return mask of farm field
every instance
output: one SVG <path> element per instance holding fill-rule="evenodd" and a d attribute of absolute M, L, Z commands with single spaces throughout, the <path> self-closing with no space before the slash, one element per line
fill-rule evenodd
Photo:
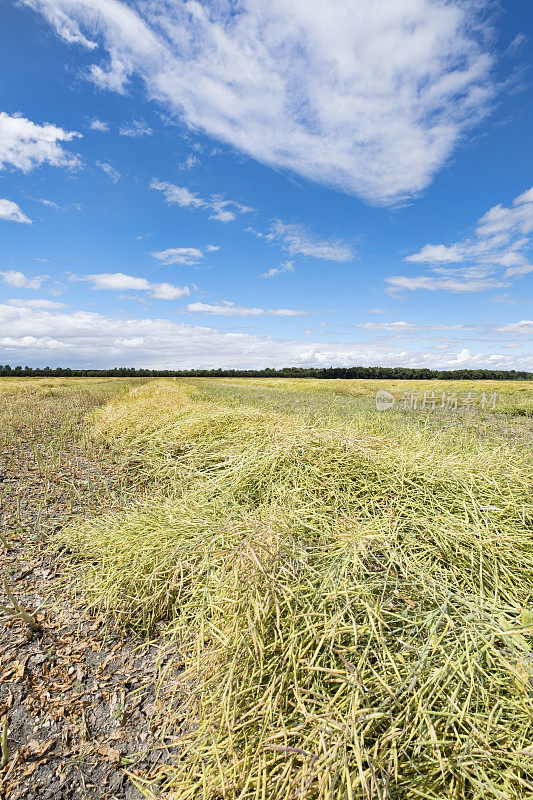
<path fill-rule="evenodd" d="M 340 800 L 356 798 L 510 800 L 533 796 L 533 596 L 532 493 L 533 382 L 234 379 L 7 379 L 0 380 L 0 441 L 6 454 L 22 448 L 42 477 L 39 492 L 26 510 L 32 521 L 32 539 L 22 513 L 1 505 L 5 516 L 4 551 L 17 548 L 61 562 L 87 613 L 106 616 L 134 642 L 156 641 L 161 665 L 159 689 L 171 674 L 174 693 L 156 747 L 165 747 L 163 759 L 135 761 L 133 744 L 115 767 L 129 771 L 129 782 L 148 798 L 255 800 Z M 375 398 L 378 389 L 393 395 L 394 406 L 377 412 Z M 70 491 L 59 516 L 53 507 L 55 486 Z M 65 467 L 86 464 L 82 486 Z M 34 502 L 47 522 L 37 537 Z"/>

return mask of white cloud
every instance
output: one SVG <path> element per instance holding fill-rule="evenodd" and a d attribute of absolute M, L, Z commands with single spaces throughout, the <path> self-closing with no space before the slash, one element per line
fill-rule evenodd
<path fill-rule="evenodd" d="M 382 330 L 400 333 L 404 331 L 428 330 L 441 331 L 456 331 L 475 330 L 474 326 L 459 324 L 454 325 L 438 324 L 418 324 L 408 323 L 404 321 L 389 322 L 377 323 L 373 322 L 357 323 L 350 326 L 367 330 Z"/>
<path fill-rule="evenodd" d="M 282 316 L 286 317 L 295 316 L 300 316 L 309 313 L 305 311 L 284 308 L 278 309 L 268 309 L 238 306 L 229 301 L 223 301 L 222 303 L 213 305 L 200 302 L 191 303 L 187 306 L 187 310 L 192 313 L 203 313 L 212 315 L 227 316 L 262 316 L 266 315 L 273 316 Z"/>
<path fill-rule="evenodd" d="M 106 289 L 115 291 L 132 290 L 148 290 L 151 284 L 144 278 L 140 278 L 121 273 L 100 273 L 98 274 L 91 274 L 84 276 L 71 276 L 71 280 L 82 280 L 92 282 L 92 288 L 99 290 Z"/>
<path fill-rule="evenodd" d="M 497 331 L 502 332 L 517 334 L 533 334 L 533 320 L 523 320 L 516 323 L 512 323 L 495 328 Z"/>
<path fill-rule="evenodd" d="M 162 182 L 154 178 L 150 183 L 151 188 L 158 190 L 162 192 L 168 204 L 176 204 L 185 208 L 203 208 L 212 210 L 214 213 L 210 215 L 210 219 L 225 222 L 233 221 L 236 217 L 236 213 L 247 213 L 253 210 L 252 208 L 231 200 L 226 200 L 220 195 L 212 195 L 210 199 L 203 199 L 185 187 L 180 187 L 168 182 Z"/>
<path fill-rule="evenodd" d="M 435 278 L 428 276 L 417 276 L 413 277 L 403 276 L 392 276 L 385 279 L 389 286 L 389 293 L 394 294 L 402 290 L 409 290 L 414 291 L 419 289 L 423 289 L 432 291 L 445 290 L 454 293 L 475 292 L 507 286 L 507 284 L 492 278 L 481 279 L 469 278 L 455 278 L 451 277 L 443 278 Z"/>
<path fill-rule="evenodd" d="M 98 273 L 81 276 L 69 274 L 69 280 L 74 281 L 86 281 L 91 283 L 93 289 L 98 290 L 125 291 L 129 290 L 142 291 L 147 291 L 156 299 L 174 300 L 180 297 L 189 295 L 191 290 L 187 287 L 180 287 L 167 283 L 151 283 L 146 279 L 133 276 L 122 273 Z"/>
<path fill-rule="evenodd" d="M 523 33 L 519 33 L 513 39 L 508 46 L 508 51 L 513 51 L 517 50 L 524 45 L 527 41 L 527 37 Z"/>
<path fill-rule="evenodd" d="M 200 208 L 206 206 L 205 201 L 199 198 L 197 194 L 191 192 L 185 187 L 180 187 L 168 182 L 162 182 L 157 179 L 153 179 L 149 187 L 161 191 L 164 195 L 165 199 L 168 204 L 176 204 L 182 207 Z"/>
<path fill-rule="evenodd" d="M 11 299 L 7 301 L 9 305 L 34 309 L 55 309 L 64 308 L 65 304 L 63 303 L 46 299 Z"/>
<path fill-rule="evenodd" d="M 1 282 L 6 285 L 14 288 L 33 289 L 39 289 L 44 281 L 51 277 L 47 275 L 41 275 L 30 278 L 20 271 L 14 270 L 8 270 L 6 271 L 0 271 Z"/>
<path fill-rule="evenodd" d="M 133 122 L 128 124 L 126 123 L 119 128 L 119 135 L 134 138 L 141 138 L 146 136 L 150 136 L 153 134 L 153 130 L 143 122 L 134 120 Z"/>
<path fill-rule="evenodd" d="M 394 322 L 377 323 L 373 322 L 355 323 L 351 327 L 373 330 L 391 330 L 395 331 L 400 330 L 415 329 L 416 325 L 403 321 L 398 321 Z"/>
<path fill-rule="evenodd" d="M 47 199 L 41 198 L 35 198 L 38 202 L 48 207 L 55 208 L 53 209 L 59 210 L 60 206 L 56 203 Z"/>
<path fill-rule="evenodd" d="M 101 132 L 105 132 L 109 131 L 109 124 L 96 118 L 92 120 L 89 126 L 90 130 Z"/>
<path fill-rule="evenodd" d="M 217 252 L 220 248 L 220 246 L 217 246 L 209 244 L 206 248 L 207 252 Z"/>
<path fill-rule="evenodd" d="M 283 248 L 293 255 L 299 254 L 318 259 L 340 262 L 350 261 L 356 256 L 350 245 L 335 238 L 324 240 L 319 239 L 302 225 L 294 223 L 286 223 L 277 219 L 272 221 L 269 232 L 265 234 L 249 229 L 255 236 L 271 241 L 276 240 L 281 242 Z"/>
<path fill-rule="evenodd" d="M 10 166 L 28 172 L 35 167 L 45 163 L 55 166 L 64 166 L 73 167 L 79 163 L 78 157 L 62 149 L 61 142 L 68 142 L 82 135 L 76 132 L 68 132 L 57 126 L 50 124 L 39 125 L 21 116 L 15 115 L 11 116 L 4 112 L 0 112 L 0 169 Z"/>
<path fill-rule="evenodd" d="M 273 316 L 284 316 L 289 317 L 296 316 L 300 316 L 308 314 L 309 312 L 302 310 L 289 309 L 285 308 L 281 308 L 279 309 L 266 309 L 266 313 Z"/>
<path fill-rule="evenodd" d="M 201 163 L 199 158 L 193 154 L 189 154 L 186 158 L 185 161 L 178 165 L 178 168 L 182 170 L 188 170 L 194 167 L 199 165 Z"/>
<path fill-rule="evenodd" d="M 533 303 L 533 297 L 526 297 L 514 298 L 508 293 L 503 293 L 505 294 L 495 296 L 492 298 L 494 302 L 512 306 L 517 305 Z"/>
<path fill-rule="evenodd" d="M 464 261 L 466 255 L 464 249 L 461 245 L 457 244 L 451 246 L 426 244 L 419 252 L 405 258 L 406 261 L 417 263 L 441 263 L 445 262 L 449 263 L 460 262 Z"/>
<path fill-rule="evenodd" d="M 151 285 L 151 292 L 154 298 L 158 299 L 173 300 L 190 294 L 190 291 L 188 287 L 180 287 L 164 282 Z"/>
<path fill-rule="evenodd" d="M 499 343 L 495 352 L 473 352 L 457 342 L 444 349 L 406 350 L 406 340 L 399 346 L 392 341 L 380 339 L 367 343 L 302 341 L 234 332 L 222 333 L 213 328 L 173 322 L 166 319 L 113 318 L 101 314 L 81 311 L 69 313 L 0 305 L 0 344 L 4 352 L 4 359 L 55 365 L 112 367 L 118 365 L 159 368 L 209 368 L 224 367 L 245 368 L 280 367 L 289 365 L 326 367 L 331 366 L 371 365 L 454 368 L 463 367 L 532 369 L 532 356 L 516 353 L 502 353 L 506 345 Z M 506 333 L 500 335 L 504 342 L 508 341 Z"/>
<path fill-rule="evenodd" d="M 27 217 L 21 210 L 19 206 L 14 202 L 4 198 L 5 199 L 0 198 L 0 220 L 12 221 L 20 223 L 32 224 L 32 220 Z"/>
<path fill-rule="evenodd" d="M 398 288 L 415 289 L 447 289 L 451 291 L 474 291 L 508 285 L 500 280 L 520 277 L 533 271 L 532 259 L 526 255 L 532 246 L 533 223 L 533 187 L 516 197 L 509 208 L 500 203 L 489 209 L 477 222 L 474 234 L 450 245 L 442 244 L 427 244 L 419 251 L 406 257 L 404 261 L 426 264 L 433 273 L 443 277 L 419 276 L 414 277 L 398 276 L 387 279 L 389 284 Z"/>
<path fill-rule="evenodd" d="M 222 222 L 229 222 L 235 220 L 236 216 L 236 213 L 247 213 L 253 210 L 252 208 L 230 200 L 226 200 L 220 195 L 213 195 L 210 201 L 207 201 L 207 207 L 211 207 L 214 213 L 209 218 L 215 220 Z"/>
<path fill-rule="evenodd" d="M 414 195 L 427 187 L 469 128 L 484 114 L 495 92 L 490 78 L 494 60 L 486 47 L 486 25 L 478 15 L 480 4 L 475 2 L 423 0 L 357 0 L 321 0 L 317 2 L 274 0 L 269 2 L 221 0 L 207 4 L 177 0 L 130 5 L 113 0 L 23 0 L 43 15 L 64 39 L 95 50 L 97 38 L 107 52 L 107 60 L 92 65 L 88 76 L 100 87 L 124 93 L 131 77 L 141 76 L 149 96 L 163 104 L 195 131 L 199 129 L 270 166 L 289 169 L 307 178 L 355 194 L 374 203 L 396 203 Z"/>
<path fill-rule="evenodd" d="M 383 314 L 388 313 L 387 310 L 379 308 L 370 308 L 372 309 L 367 309 L 366 308 L 365 313 L 370 314 Z"/>
<path fill-rule="evenodd" d="M 113 183 L 117 183 L 120 178 L 121 178 L 121 174 L 114 168 L 109 163 L 100 161 L 96 161 L 96 164 L 105 174 L 109 176 Z"/>
<path fill-rule="evenodd" d="M 279 274 L 290 273 L 294 272 L 294 261 L 288 260 L 279 265 L 281 266 L 276 268 L 271 268 L 264 273 L 257 276 L 260 278 L 269 278 Z"/>
<path fill-rule="evenodd" d="M 192 266 L 197 264 L 203 258 L 203 254 L 198 248 L 189 248 L 181 247 L 179 248 L 171 248 L 161 251 L 152 252 L 151 256 L 165 265 L 180 264 Z"/>
<path fill-rule="evenodd" d="M 477 237 L 481 240 L 494 238 L 497 243 L 503 244 L 516 239 L 517 236 L 526 236 L 533 231 L 533 187 L 515 198 L 511 207 L 506 207 L 501 204 L 492 207 L 478 222 L 476 230 Z"/>

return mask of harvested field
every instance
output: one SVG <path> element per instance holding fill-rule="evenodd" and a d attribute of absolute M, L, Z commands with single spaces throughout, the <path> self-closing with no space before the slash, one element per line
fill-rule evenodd
<path fill-rule="evenodd" d="M 120 630 L 108 616 L 87 613 L 85 598 L 79 594 L 69 565 L 47 546 L 51 536 L 79 515 L 93 515 L 119 506 L 125 490 L 112 461 L 87 446 L 83 421 L 86 413 L 124 388 L 114 382 L 36 381 L 30 385 L 3 381 L 0 396 L 0 519 L 3 547 L 0 556 L 0 573 L 17 603 L 33 615 L 38 625 L 34 631 L 19 617 L 4 613 L 0 633 L 0 715 L 6 727 L 5 761 L 0 772 L 0 798 L 15 800 L 101 798 L 105 800 L 132 800 L 143 797 L 123 770 L 144 774 L 169 755 L 160 736 L 165 722 L 161 712 L 172 704 L 170 681 L 161 682 L 160 647 Z M 12 608 L 12 603 L 3 590 L 0 602 Z"/>
<path fill-rule="evenodd" d="M 80 415 L 79 447 L 101 469 L 110 464 L 120 486 L 109 489 L 97 513 L 89 504 L 47 531 L 42 547 L 65 565 L 88 614 L 103 614 L 130 636 L 156 641 L 175 679 L 178 705 L 165 716 L 168 755 L 154 766 L 144 761 L 131 777 L 148 797 L 260 800 L 372 798 L 449 798 L 515 800 L 532 796 L 533 626 L 533 506 L 531 448 L 533 388 L 529 382 L 471 382 L 388 385 L 379 381 L 161 380 L 116 388 Z M 479 397 L 465 405 L 401 407 L 403 393 L 492 396 L 497 390 L 499 403 L 482 405 Z M 377 387 L 399 396 L 392 411 L 376 412 L 374 398 Z M 13 426 L 17 383 L 5 381 L 0 389 Z"/>

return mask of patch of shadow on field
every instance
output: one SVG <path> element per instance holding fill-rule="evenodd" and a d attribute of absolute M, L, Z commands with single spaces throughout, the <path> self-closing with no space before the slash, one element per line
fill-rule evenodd
<path fill-rule="evenodd" d="M 36 465 L 31 442 L 3 449 L 0 458 L 0 523 L 4 545 L 0 560 L 0 572 L 17 604 L 35 614 L 39 629 L 34 630 L 21 619 L 4 613 L 0 630 L 0 722 L 8 721 L 7 762 L 0 770 L 0 799 L 5 800 L 71 800 L 83 798 L 114 800 L 134 800 L 143 796 L 125 773 L 125 769 L 140 778 L 156 773 L 159 762 L 169 761 L 171 740 L 166 737 L 165 721 L 178 708 L 173 687 L 179 656 L 167 647 L 163 655 L 156 643 L 148 644 L 115 629 L 104 617 L 88 614 L 80 597 L 75 597 L 67 564 L 35 544 L 95 503 L 86 486 L 113 481 L 112 469 L 89 463 L 80 450 L 70 453 L 52 480 L 50 471 Z M 12 602 L 2 590 L 0 604 L 10 607 Z M 76 488 L 74 501 L 71 484 Z"/>

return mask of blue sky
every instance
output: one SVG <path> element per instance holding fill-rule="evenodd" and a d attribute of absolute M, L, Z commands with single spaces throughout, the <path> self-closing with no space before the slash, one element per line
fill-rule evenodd
<path fill-rule="evenodd" d="M 0 8 L 0 363 L 102 367 L 130 365 L 160 368 L 367 365 L 532 369 L 533 289 L 532 6 L 524 0 L 489 2 L 414 0 L 270 0 L 214 1 L 149 0 L 129 4 L 115 0 L 26 0 Z"/>

